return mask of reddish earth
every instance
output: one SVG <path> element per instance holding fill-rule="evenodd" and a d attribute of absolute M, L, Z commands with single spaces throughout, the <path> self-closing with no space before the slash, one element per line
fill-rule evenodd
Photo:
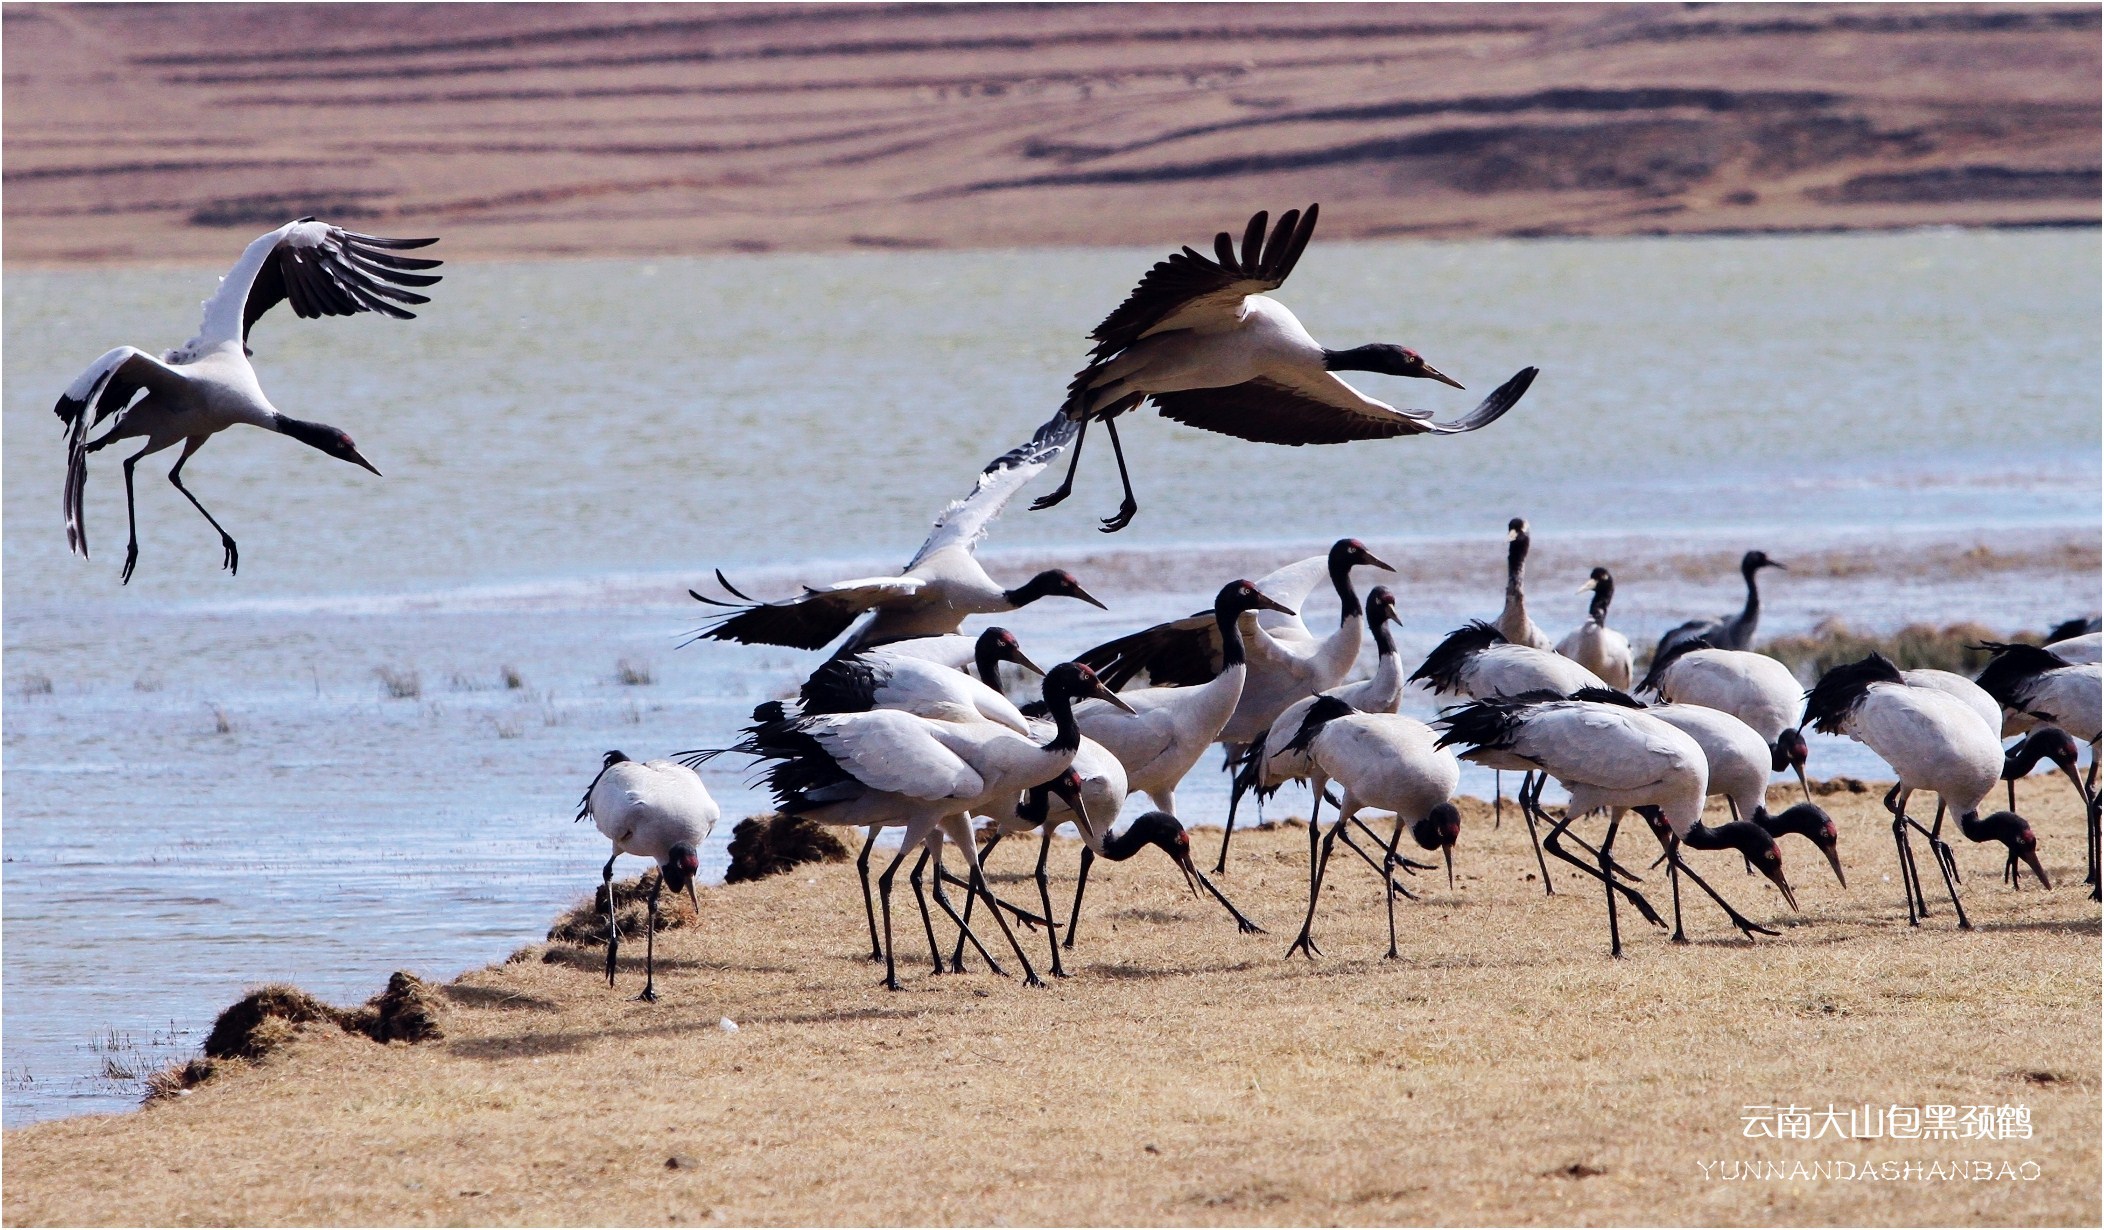
<path fill-rule="evenodd" d="M 1326 236 L 1616 234 L 1960 224 L 2094 224 L 2099 220 L 2100 12 L 2094 5 L 1588 6 L 1471 5 L 87 6 L 5 6 L 5 218 L 8 262 L 220 260 L 249 232 L 309 212 L 391 233 L 442 232 L 456 257 L 1197 240 L 1256 209 L 1322 201 Z"/>

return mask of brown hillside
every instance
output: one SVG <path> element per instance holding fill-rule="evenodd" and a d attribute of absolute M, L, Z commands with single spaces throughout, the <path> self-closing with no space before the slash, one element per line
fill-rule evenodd
<path fill-rule="evenodd" d="M 1251 210 L 1323 201 L 1327 236 L 1631 233 L 2097 221 L 2099 214 L 2099 11 L 2093 5 L 1639 6 L 1360 5 L 82 6 L 12 4 L 5 7 L 5 222 L 9 261 L 224 259 L 234 238 L 308 211 L 390 232 L 443 232 L 456 256 L 1195 240 Z"/>

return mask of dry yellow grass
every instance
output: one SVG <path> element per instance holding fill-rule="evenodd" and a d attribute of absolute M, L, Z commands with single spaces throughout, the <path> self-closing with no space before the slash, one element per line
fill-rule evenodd
<path fill-rule="evenodd" d="M 1958 933 L 1946 907 L 1918 932 L 1904 924 L 1875 793 L 1831 795 L 1854 887 L 1843 892 L 1796 838 L 1784 846 L 1806 914 L 1774 941 L 1741 942 L 1707 904 L 1690 900 L 1691 946 L 1639 927 L 1622 962 L 1608 960 L 1598 894 L 1540 895 L 1521 826 L 1492 831 L 1480 803 L 1467 809 L 1458 892 L 1420 876 L 1424 901 L 1401 904 L 1403 960 L 1383 962 L 1383 920 L 1371 874 L 1355 863 L 1337 872 L 1320 921 L 1323 961 L 1284 960 L 1302 894 L 1304 830 L 1284 827 L 1239 838 L 1226 888 L 1273 933 L 1242 937 L 1152 854 L 1097 870 L 1073 978 L 1040 992 L 985 974 L 932 978 L 906 902 L 906 991 L 877 988 L 850 866 L 825 865 L 703 894 L 703 926 L 661 936 L 661 1004 L 637 1004 L 639 944 L 611 993 L 597 977 L 598 951 L 572 948 L 466 975 L 450 988 L 443 1042 L 386 1046 L 313 1025 L 283 1052 L 139 1114 L 46 1123 L 7 1134 L 4 1213 L 7 1223 L 1629 1223 L 2096 1224 L 2099 1216 L 2099 914 L 2078 885 L 2082 845 L 2071 791 L 2039 778 L 2024 789 L 2056 890 L 1998 886 L 1999 850 L 1957 843 L 1976 932 Z M 1741 1137 L 1742 1105 L 2028 1104 L 2036 1135 L 2011 1142 L 1779 1142 Z M 1725 1182 L 1703 1177 L 1706 1161 L 2034 1160 L 2035 1181 Z M 1697 856 L 1723 890 L 1758 919 L 1778 918 L 1777 894 L 1721 856 Z M 995 861 L 1010 874 L 1028 867 L 1025 850 L 1004 849 Z M 1028 882 L 1002 874 L 997 889 L 1025 895 Z M 1070 889 L 1071 846 L 1055 893 Z"/>

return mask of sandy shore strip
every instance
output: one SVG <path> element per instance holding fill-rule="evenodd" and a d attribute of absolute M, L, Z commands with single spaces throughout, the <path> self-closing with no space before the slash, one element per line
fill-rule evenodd
<path fill-rule="evenodd" d="M 1685 948 L 1636 923 L 1625 961 L 1607 958 L 1601 901 L 1568 874 L 1544 897 L 1521 825 L 1493 830 L 1484 804 L 1467 801 L 1455 891 L 1434 874 L 1413 881 L 1423 900 L 1398 903 L 1401 960 L 1384 961 L 1385 919 L 1367 868 L 1337 863 L 1318 923 L 1323 960 L 1284 959 L 1304 898 L 1306 829 L 1289 823 L 1240 838 L 1224 888 L 1271 933 L 1242 937 L 1153 851 L 1094 873 L 1070 978 L 1040 992 L 986 973 L 932 977 L 908 894 L 900 917 L 905 991 L 878 988 L 850 864 L 809 865 L 765 881 L 703 890 L 700 927 L 666 932 L 659 947 L 661 1003 L 639 1004 L 641 948 L 624 949 L 618 989 L 605 988 L 597 948 L 544 944 L 443 987 L 442 1040 L 382 1045 L 322 1023 L 302 1026 L 286 1048 L 140 1113 L 49 1122 L 6 1134 L 7 1224 L 342 1223 L 1625 1223 L 2094 1224 L 2099 1216 L 2099 914 L 2082 892 L 2079 809 L 2066 785 L 2038 778 L 2021 791 L 2056 889 L 1999 885 L 2000 849 L 1956 842 L 1975 931 L 1959 932 L 1946 905 L 1918 932 L 1905 924 L 1877 787 L 1821 795 L 1837 819 L 1853 888 L 1839 889 L 1809 846 L 1789 838 L 1784 853 L 1805 914 L 1786 916 L 1775 891 L 1722 856 L 1695 856 L 1715 884 L 1757 920 L 1785 923 L 1779 938 L 1745 942 L 1692 890 Z M 2028 1139 L 1749 1139 L 1750 1107 L 2026 1107 Z M 997 892 L 1030 897 L 1028 841 L 995 855 Z M 1053 895 L 1064 909 L 1076 845 L 1055 849 Z M 1846 1179 L 1891 1161 L 1899 1178 Z M 1044 936 L 1022 933 L 1033 959 L 1043 962 Z M 1650 850 L 1640 828 L 1618 850 Z"/>

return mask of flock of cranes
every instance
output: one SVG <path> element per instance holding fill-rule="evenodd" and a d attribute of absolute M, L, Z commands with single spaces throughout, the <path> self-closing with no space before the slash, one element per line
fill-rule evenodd
<path fill-rule="evenodd" d="M 2026 866 L 2050 889 L 2031 827 L 2016 812 L 2014 781 L 2045 760 L 2067 775 L 2088 809 L 2088 883 L 2098 896 L 2098 631 L 2066 627 L 2046 645 L 1997 644 L 1977 681 L 1941 671 L 1902 671 L 1878 655 L 1828 671 L 1808 692 L 1780 661 L 1754 651 L 1761 569 L 1784 567 L 1757 550 L 1743 557 L 1744 609 L 1667 631 L 1640 680 L 1628 638 L 1608 624 L 1615 577 L 1594 567 L 1586 622 L 1553 641 L 1526 611 L 1527 521 L 1509 522 L 1505 600 L 1498 617 L 1453 630 L 1407 676 L 1392 635 L 1398 597 L 1384 584 L 1359 592 L 1358 570 L 1395 571 L 1354 537 L 1255 580 L 1227 579 L 1207 609 L 1119 637 L 1044 669 L 1007 629 L 963 626 L 1052 597 L 1105 605 L 1061 568 L 1003 586 L 974 553 L 1004 506 L 1064 451 L 1072 453 L 1063 483 L 1031 507 L 1051 507 L 1069 494 L 1088 426 L 1101 421 L 1115 451 L 1125 498 L 1103 530 L 1123 529 L 1138 511 L 1116 419 L 1151 401 L 1166 418 L 1255 441 L 1292 446 L 1479 430 L 1512 409 L 1538 374 L 1527 366 L 1453 423 L 1368 398 L 1333 373 L 1377 372 L 1462 386 L 1398 344 L 1326 349 L 1274 298 L 1313 236 L 1317 207 L 1218 235 L 1212 259 L 1188 247 L 1157 264 L 1101 325 L 1060 409 L 1027 442 L 990 462 L 897 574 L 839 580 L 781 600 L 753 600 L 718 571 L 721 597 L 689 592 L 715 611 L 692 639 L 833 650 L 786 699 L 764 703 L 732 744 L 642 763 L 610 751 L 577 807 L 612 844 L 603 870 L 611 986 L 620 942 L 611 876 L 622 854 L 651 861 L 643 999 L 654 999 L 654 931 L 662 891 L 694 893 L 700 850 L 721 815 L 696 767 L 727 752 L 751 758 L 782 812 L 865 834 L 856 860 L 873 958 L 899 988 L 891 897 L 905 860 L 935 974 L 962 971 L 965 946 L 1002 971 L 970 920 L 983 907 L 1030 985 L 1041 981 L 1010 920 L 1044 931 L 1052 975 L 1065 976 L 1091 864 L 1158 849 L 1244 933 L 1262 932 L 1193 862 L 1175 792 L 1211 746 L 1221 747 L 1234 784 L 1213 874 L 1225 874 L 1238 806 L 1298 780 L 1312 789 L 1306 917 L 1288 953 L 1316 957 L 1315 910 L 1339 841 L 1386 884 L 1390 957 L 1397 957 L 1395 898 L 1415 896 L 1397 875 L 1434 869 L 1400 852 L 1406 829 L 1417 851 L 1440 853 L 1452 886 L 1460 760 L 1523 775 L 1517 797 L 1547 894 L 1552 856 L 1602 892 L 1612 953 L 1622 953 L 1621 908 L 1666 925 L 1614 852 L 1623 818 L 1634 811 L 1658 841 L 1673 895 L 1672 939 L 1684 940 L 1679 881 L 1695 883 L 1746 936 L 1775 933 L 1733 906 L 1686 861 L 1685 851 L 1733 850 L 1797 909 L 1778 839 L 1795 834 L 1820 851 L 1846 889 L 1836 823 L 1810 799 L 1805 728 L 1853 737 L 1885 759 L 1900 780 L 1886 798 L 1910 923 L 1929 914 L 1912 838 L 1925 837 L 1960 927 L 1967 927 L 1944 812 L 1968 841 L 2002 843 L 2012 888 Z M 180 481 L 183 464 L 214 434 L 238 423 L 267 428 L 378 473 L 341 431 L 276 412 L 247 362 L 249 329 L 280 300 L 304 317 L 374 312 L 407 319 L 439 261 L 401 254 L 435 242 L 365 236 L 305 218 L 254 240 L 209 301 L 197 337 L 160 358 L 123 346 L 100 357 L 57 402 L 69 452 L 63 502 L 70 546 L 84 557 L 87 456 L 120 439 L 145 440 L 124 465 L 131 536 L 123 580 L 137 564 L 134 464 L 180 442 L 170 479 L 220 533 L 229 573 L 239 564 L 235 543 Z M 1004 837 L 1038 831 L 1035 910 L 993 894 L 983 862 Z M 1054 831 L 1071 822 L 1084 842 L 1075 893 L 1062 922 L 1052 903 L 1047 866 Z M 1453 702 L 1429 725 L 1398 712 L 1411 682 Z M 1772 815 L 1766 801 L 1771 773 L 1794 772 L 1806 799 Z M 1335 628 L 1311 628 L 1301 609 L 1326 586 L 1340 604 Z M 1003 666 L 1037 679 L 1030 703 L 1012 702 Z M 871 852 L 891 829 L 901 844 L 871 884 Z M 947 955 L 928 909 L 930 892 L 957 932 Z M 1369 631 L 1378 654 L 1369 678 L 1349 680 Z M 1121 834 L 1113 829 L 1130 794 L 1152 805 Z M 1940 800 L 1928 826 L 1907 810 L 1920 790 Z M 1540 801 L 1552 779 L 1570 795 L 1559 818 Z M 1996 782 L 2007 781 L 2010 809 L 1981 815 Z M 1607 818 L 1596 845 L 1572 830 L 1595 813 Z M 1723 797 L 1729 820 L 1705 823 L 1708 797 Z M 942 867 L 947 845 L 961 852 L 965 877 Z M 1369 810 L 1392 814 L 1385 837 L 1362 817 Z M 974 819 L 993 832 L 982 852 Z M 944 886 L 966 890 L 961 912 Z"/>

